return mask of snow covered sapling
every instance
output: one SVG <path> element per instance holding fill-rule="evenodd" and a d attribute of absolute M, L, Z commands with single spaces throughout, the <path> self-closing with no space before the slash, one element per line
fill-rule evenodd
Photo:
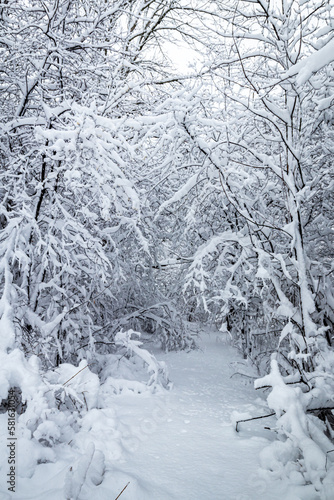
<path fill-rule="evenodd" d="M 170 385 L 167 368 L 164 362 L 158 362 L 156 358 L 150 353 L 147 350 L 140 347 L 143 343 L 140 341 L 132 339 L 132 335 L 140 338 L 141 334 L 132 330 L 121 331 L 116 334 L 115 341 L 116 345 L 125 348 L 127 355 L 139 357 L 143 362 L 150 377 L 147 382 L 147 386 L 152 388 L 153 391 L 157 390 L 160 384 L 167 389 Z"/>

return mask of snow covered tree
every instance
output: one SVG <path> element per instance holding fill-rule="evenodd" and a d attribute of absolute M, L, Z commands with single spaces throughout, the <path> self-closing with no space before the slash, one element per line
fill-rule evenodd
<path fill-rule="evenodd" d="M 154 81 L 166 78 L 163 55 L 157 39 L 165 30 L 181 32 L 173 20 L 182 10 L 176 2 L 148 2 L 123 0 L 87 2 L 34 0 L 22 3 L 12 0 L 1 5 L 2 92 L 1 111 L 1 229 L 2 311 L 4 345 L 13 346 L 14 337 L 9 334 L 8 320 L 12 323 L 11 331 L 15 333 L 17 345 L 22 345 L 27 354 L 38 354 L 50 365 L 88 355 L 97 340 L 102 345 L 111 344 L 116 329 L 132 316 L 126 306 L 137 309 L 143 306 L 140 300 L 132 300 L 134 295 L 140 295 L 141 267 L 150 267 L 149 240 L 143 229 L 140 196 L 135 187 L 140 175 L 136 156 L 149 127 L 156 127 L 155 122 L 136 119 L 148 113 L 161 95 L 154 93 Z"/>
<path fill-rule="evenodd" d="M 256 2 L 217 3 L 210 52 L 200 75 L 205 86 L 197 100 L 190 98 L 179 120 L 208 173 L 207 185 L 214 192 L 219 192 L 230 213 L 225 215 L 220 241 L 227 240 L 232 214 L 232 232 L 248 249 L 247 264 L 240 276 L 247 276 L 247 267 L 253 263 L 253 274 L 247 286 L 243 277 L 234 290 L 235 299 L 242 296 L 247 303 L 256 293 L 262 303 L 262 310 L 271 314 L 272 319 L 268 318 L 267 328 L 275 331 L 274 342 L 278 342 L 277 332 L 287 324 L 291 325 L 280 338 L 288 349 L 282 351 L 285 356 L 292 348 L 295 363 L 303 368 L 312 369 L 312 353 L 318 338 L 325 336 L 327 344 L 331 344 L 331 334 L 327 331 L 332 321 L 330 282 L 332 278 L 325 241 L 330 241 L 328 226 L 330 214 L 321 208 L 321 199 L 327 202 L 331 197 L 330 161 L 327 152 L 330 139 L 331 67 L 330 50 L 333 33 L 331 25 L 331 5 L 327 2 Z M 212 236 L 212 245 L 204 244 L 201 261 L 217 250 L 217 230 Z M 307 252 L 322 240 L 323 259 L 316 262 Z M 213 296 L 212 286 L 206 286 L 208 268 L 203 268 L 200 288 Z M 189 182 L 181 192 L 189 196 L 201 182 Z M 313 56 L 311 47 L 317 48 L 321 63 Z M 221 260 L 213 270 L 222 276 Z M 311 224 L 317 212 L 317 229 Z M 319 234 L 320 218 L 323 222 L 323 234 Z M 175 202 L 183 198 L 179 196 L 170 199 Z"/>

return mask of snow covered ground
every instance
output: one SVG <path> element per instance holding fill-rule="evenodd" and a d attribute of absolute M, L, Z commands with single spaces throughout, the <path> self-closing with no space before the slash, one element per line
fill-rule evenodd
<path fill-rule="evenodd" d="M 259 473 L 258 453 L 269 443 L 265 437 L 266 431 L 259 433 L 259 424 L 249 423 L 240 424 L 241 431 L 237 434 L 232 423 L 237 411 L 241 418 L 253 415 L 265 414 L 266 410 L 254 402 L 255 396 L 252 388 L 230 378 L 235 369 L 242 361 L 231 347 L 216 342 L 216 334 L 203 339 L 202 350 L 187 353 L 170 353 L 164 357 L 168 364 L 174 388 L 161 404 L 161 416 L 165 417 L 164 421 L 152 426 L 152 433 L 142 442 L 137 451 L 123 466 L 123 470 L 137 478 L 138 482 L 143 481 L 147 488 L 147 493 L 143 494 L 142 499 L 156 498 L 161 500 L 174 499 L 248 500 L 261 498 L 270 500 L 283 497 L 272 491 L 272 485 L 268 485 Z M 150 420 L 154 423 L 154 415 Z"/>
<path fill-rule="evenodd" d="M 157 357 L 168 364 L 173 390 L 153 394 L 146 392 L 139 394 L 126 391 L 118 395 L 104 391 L 100 396 L 103 400 L 103 409 L 91 409 L 86 415 L 80 429 L 73 438 L 74 442 L 58 444 L 53 450 L 47 448 L 50 462 L 31 465 L 31 456 L 38 452 L 29 440 L 20 439 L 17 446 L 18 466 L 15 494 L 8 492 L 6 484 L 6 452 L 2 454 L 0 498 L 22 500 L 57 500 L 74 498 L 82 500 L 114 500 L 127 484 L 120 500 L 262 500 L 309 498 L 288 494 L 285 483 L 270 481 L 268 474 L 260 468 L 259 454 L 275 436 L 263 427 L 274 422 L 269 419 L 240 423 L 240 432 L 236 434 L 233 420 L 264 414 L 268 411 L 264 403 L 246 379 L 231 374 L 243 369 L 243 361 L 232 347 L 217 340 L 217 333 L 202 335 L 200 350 L 166 354 L 156 353 Z M 6 449 L 7 415 L 2 413 L 0 422 L 1 438 L 1 451 Z M 39 461 L 46 461 L 42 456 Z"/>

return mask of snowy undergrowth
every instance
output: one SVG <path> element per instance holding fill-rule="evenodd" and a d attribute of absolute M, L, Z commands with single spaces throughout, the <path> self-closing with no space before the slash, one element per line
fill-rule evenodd
<path fill-rule="evenodd" d="M 27 359 L 19 349 L 14 349 L 9 352 L 4 348 L 0 354 L 0 413 L 2 450 L 6 450 L 8 409 L 9 401 L 8 396 L 11 388 L 16 400 L 17 420 L 15 432 L 17 453 L 17 482 L 23 484 L 25 479 L 29 480 L 41 474 L 41 468 L 47 473 L 47 465 L 58 463 L 63 465 L 59 478 L 63 483 L 63 494 L 66 499 L 91 498 L 92 490 L 103 482 L 105 470 L 111 467 L 113 460 L 119 459 L 126 448 L 124 444 L 131 436 L 128 429 L 119 422 L 116 414 L 117 398 L 136 397 L 146 398 L 153 393 L 162 393 L 170 387 L 166 366 L 146 350 L 142 348 L 142 343 L 133 337 L 141 335 L 130 330 L 119 332 L 115 338 L 115 354 L 98 356 L 95 364 L 88 365 L 86 360 L 82 360 L 77 367 L 67 363 L 61 365 L 53 370 L 43 372 L 38 358 L 34 356 Z M 2 498 L 11 498 L 7 492 L 6 477 L 8 466 L 8 453 L 2 453 L 0 458 Z M 116 473 L 114 487 L 117 492 L 122 482 L 118 485 Z M 59 483 L 54 497 L 59 498 Z"/>
<path fill-rule="evenodd" d="M 275 430 L 279 439 L 265 448 L 261 455 L 262 465 L 274 479 L 288 479 L 290 484 L 291 498 L 307 500 L 329 500 L 333 499 L 334 483 L 334 460 L 333 431 L 329 420 L 333 406 L 334 383 L 331 375 L 334 371 L 334 353 L 326 352 L 319 356 L 317 368 L 314 372 L 308 374 L 308 378 L 304 384 L 298 384 L 301 375 L 285 377 L 281 375 L 277 361 L 273 355 L 270 374 L 254 382 L 256 388 L 271 387 L 271 391 L 267 399 L 268 405 L 276 414 L 277 420 Z M 317 416 L 323 411 L 322 420 Z"/>

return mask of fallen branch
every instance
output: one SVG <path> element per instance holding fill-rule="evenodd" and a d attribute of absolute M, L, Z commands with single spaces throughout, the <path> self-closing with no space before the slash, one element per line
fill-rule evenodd
<path fill-rule="evenodd" d="M 255 417 L 250 418 L 236 421 L 236 432 L 238 432 L 238 424 L 242 422 L 245 422 L 259 419 L 266 418 L 272 416 L 276 414 L 275 412 L 269 414 Z M 314 408 L 306 409 L 306 412 L 309 413 L 316 411 L 330 410 L 334 410 L 334 407 L 323 407 L 321 408 Z"/>
<path fill-rule="evenodd" d="M 242 422 L 250 421 L 259 419 L 266 418 L 272 416 L 276 414 L 274 411 L 273 413 L 256 417 L 254 417 L 242 420 L 236 421 L 236 432 L 238 432 L 238 424 Z"/>
<path fill-rule="evenodd" d="M 284 384 L 288 385 L 292 385 L 302 383 L 308 386 L 307 382 L 305 382 L 305 381 L 301 379 L 301 380 L 293 382 L 287 382 Z M 264 389 L 272 388 L 272 386 L 271 385 L 268 385 L 264 386 L 256 387 L 255 390 Z"/>

